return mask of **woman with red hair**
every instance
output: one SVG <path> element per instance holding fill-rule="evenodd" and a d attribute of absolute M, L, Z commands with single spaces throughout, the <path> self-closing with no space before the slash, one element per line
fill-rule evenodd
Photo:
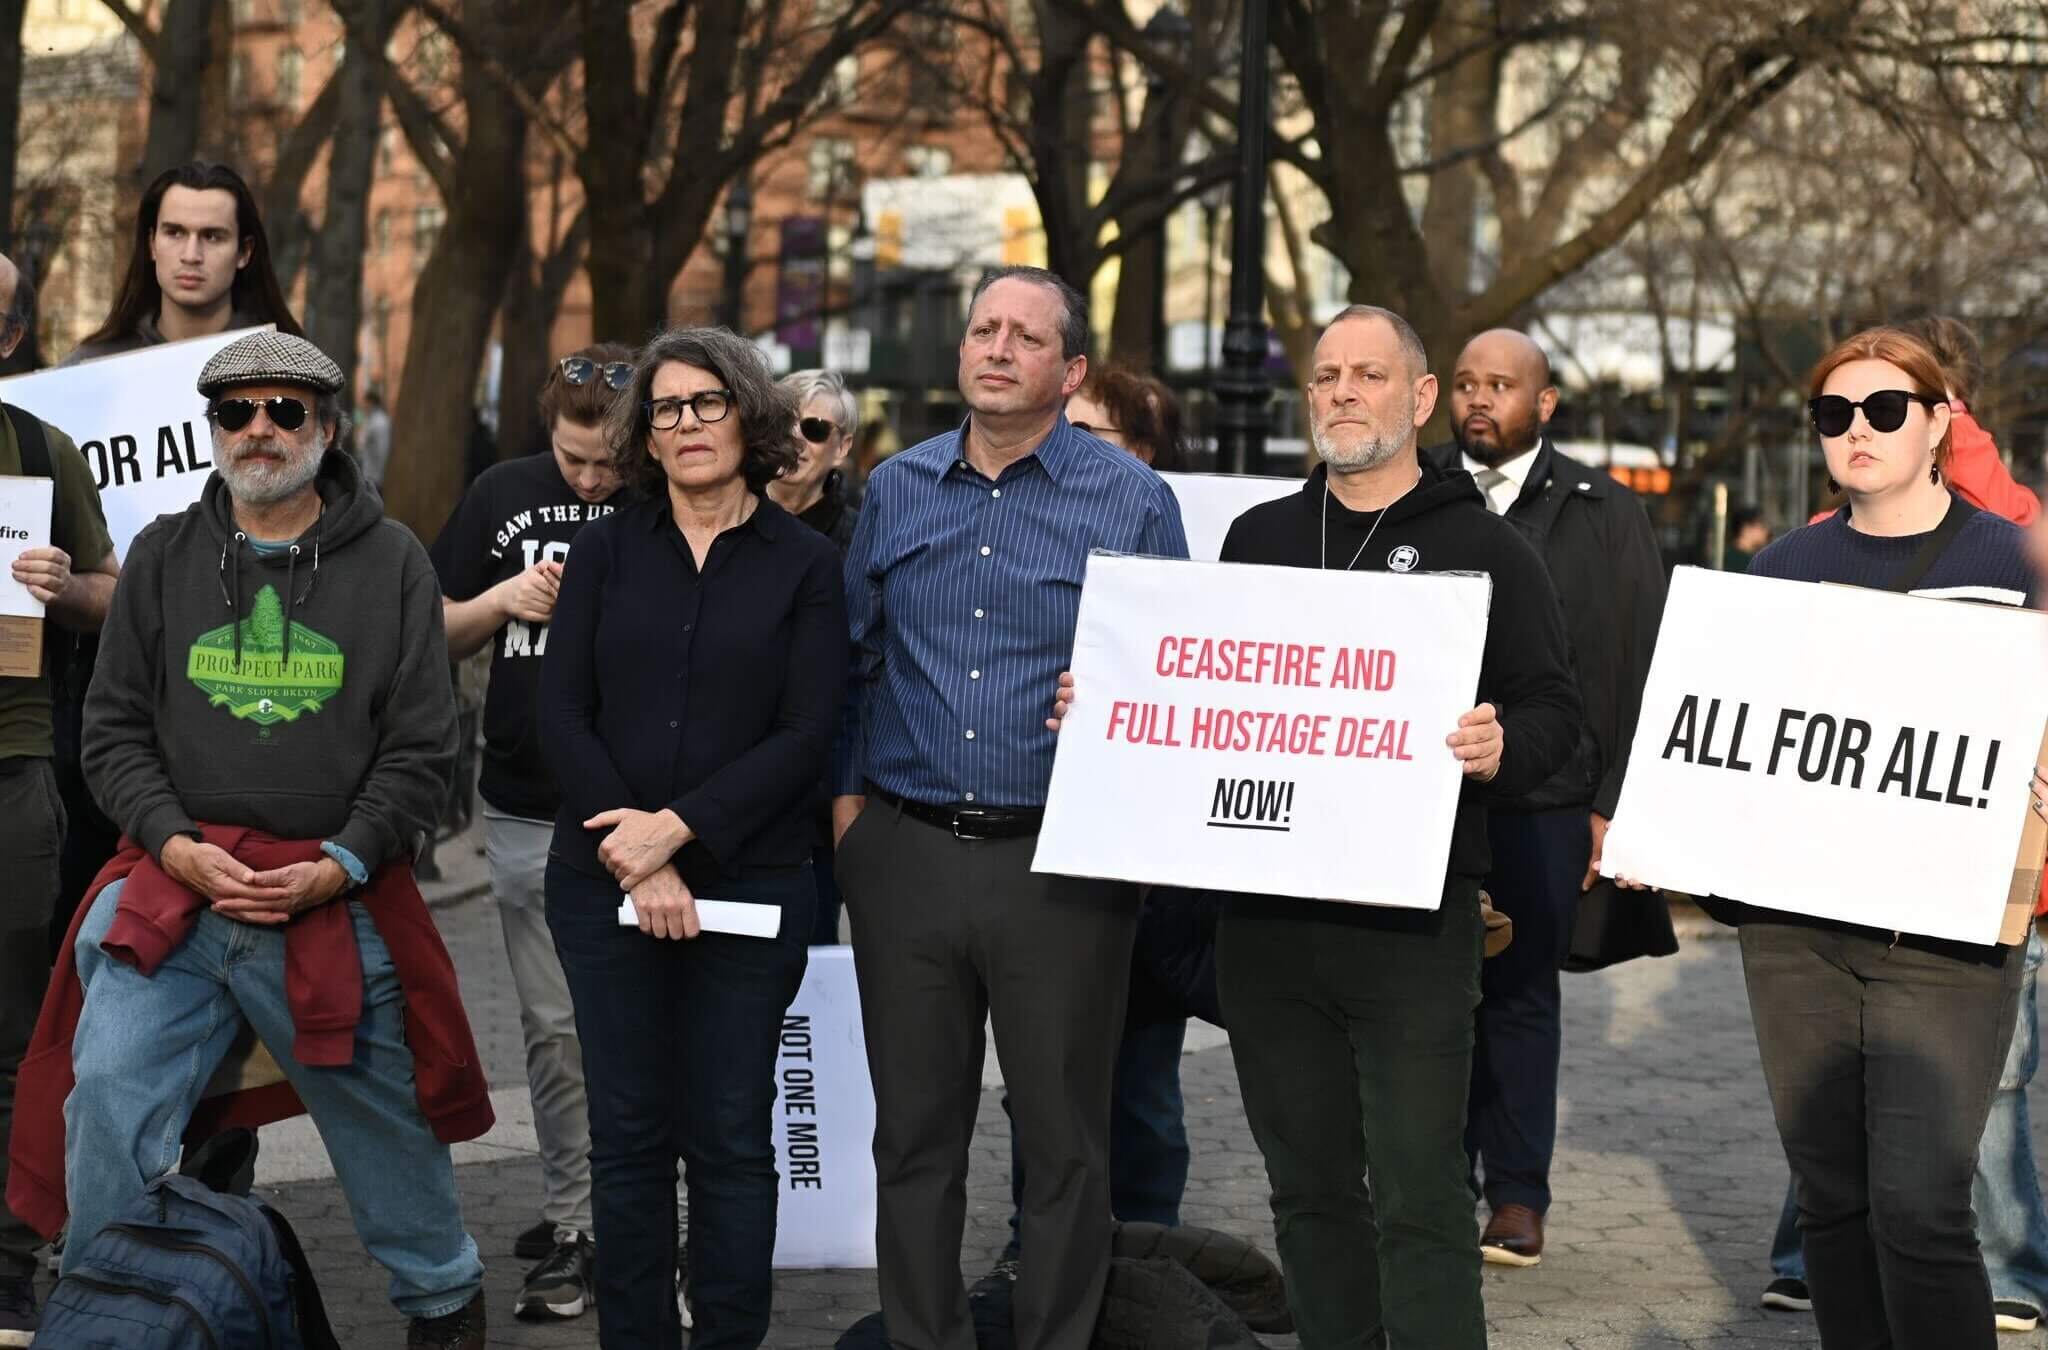
<path fill-rule="evenodd" d="M 2024 945 L 1977 945 L 1886 931 L 1772 910 L 1760 896 L 1758 905 L 1711 902 L 1717 916 L 1736 922 L 1760 1056 L 1795 1187 L 1813 1311 L 1824 1347 L 1912 1350 L 1989 1350 L 1996 1342 L 1991 1293 L 1977 1239 L 1971 1192 L 1977 1151 L 2012 1036 L 2021 985 Z M 1942 364 L 1926 340 L 1888 326 L 1859 332 L 1826 355 L 1811 373 L 1809 410 L 1831 475 L 1848 497 L 1843 510 L 1787 535 L 1756 555 L 1750 575 L 1903 591 L 1928 596 L 2024 605 L 2030 581 L 2019 528 L 1952 493 L 1947 482 L 1953 416 Z"/>

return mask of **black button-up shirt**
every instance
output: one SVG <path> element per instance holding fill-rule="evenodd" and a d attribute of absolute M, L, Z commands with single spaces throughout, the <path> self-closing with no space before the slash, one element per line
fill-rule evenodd
<path fill-rule="evenodd" d="M 550 625 L 540 692 L 539 721 L 544 750 L 563 797 L 551 855 L 583 872 L 605 876 L 596 851 L 605 831 L 583 829 L 583 820 L 610 808 L 672 809 L 697 836 L 674 859 L 692 891 L 714 897 L 719 879 L 748 867 L 799 864 L 810 856 L 812 825 L 805 809 L 831 750 L 850 652 L 837 552 L 831 543 L 763 497 L 750 519 L 715 538 L 701 573 L 666 499 L 638 498 L 577 534 Z"/>

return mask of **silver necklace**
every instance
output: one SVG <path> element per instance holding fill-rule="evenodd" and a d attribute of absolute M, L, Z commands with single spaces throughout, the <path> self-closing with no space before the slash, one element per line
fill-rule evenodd
<path fill-rule="evenodd" d="M 1417 478 L 1398 496 L 1381 509 L 1372 526 L 1344 570 L 1348 572 L 1353 569 L 1391 508 L 1418 486 L 1422 475 L 1418 466 Z M 1321 544 L 1319 552 L 1319 565 L 1322 570 L 1327 570 L 1327 540 L 1329 488 L 1328 477 L 1326 472 L 1321 515 Z"/>

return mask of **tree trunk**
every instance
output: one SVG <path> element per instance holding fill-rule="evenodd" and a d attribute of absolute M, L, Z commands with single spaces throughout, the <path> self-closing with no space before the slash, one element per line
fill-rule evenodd
<path fill-rule="evenodd" d="M 21 38 L 26 10 L 26 0 L 0 0 L 0 253 L 10 252 L 14 246 L 14 200 L 24 60 Z"/>
<path fill-rule="evenodd" d="M 1166 354 L 1155 341 L 1154 319 L 1164 299 L 1161 286 L 1170 216 L 1164 216 L 1126 243 L 1121 253 L 1111 323 L 1110 355 L 1119 364 L 1138 372 L 1164 374 Z M 1155 85 L 1148 95 L 1144 117 L 1125 146 L 1118 174 L 1146 178 L 1167 174 L 1171 166 L 1163 155 L 1162 137 L 1170 134 L 1172 118 L 1151 105 L 1156 97 L 1171 98 Z M 1161 191 L 1172 190 L 1161 177 Z"/>
<path fill-rule="evenodd" d="M 654 228 L 642 186 L 651 102 L 640 91 L 629 0 L 581 0 L 584 101 L 590 126 L 607 128 L 604 134 L 587 135 L 576 165 L 591 209 L 589 270 L 593 331 L 600 339 L 639 343 L 658 330 L 666 316 L 666 283 L 655 285 Z M 687 157 L 713 147 L 680 147 L 683 158 L 670 172 L 688 173 Z"/>
<path fill-rule="evenodd" d="M 525 164 L 527 119 L 514 97 L 477 62 L 465 62 L 461 75 L 467 134 L 453 169 L 455 190 L 447 202 L 447 218 L 413 295 L 412 322 L 393 427 L 393 450 L 385 502 L 392 515 L 430 539 L 456 504 L 465 486 L 465 450 L 472 426 L 475 388 L 495 314 L 504 295 L 519 246 L 521 220 L 527 210 Z"/>
<path fill-rule="evenodd" d="M 215 0 L 167 0 L 159 28 L 157 58 L 151 77 L 150 116 L 141 177 L 145 185 L 166 170 L 195 158 L 200 141 L 205 74 L 212 60 L 212 24 Z"/>
<path fill-rule="evenodd" d="M 580 213 L 545 259 L 532 257 L 530 240 L 523 237 L 505 298 L 500 327 L 501 361 L 498 410 L 498 446 L 500 459 L 516 458 L 548 449 L 550 431 L 541 424 L 537 408 L 538 395 L 558 354 L 551 347 L 552 330 L 568 285 L 584 253 L 589 234 L 587 213 Z"/>
<path fill-rule="evenodd" d="M 1431 45 L 1449 50 L 1476 45 L 1478 50 L 1432 81 L 1429 99 L 1429 138 L 1426 156 L 1431 159 L 1484 143 L 1495 134 L 1500 76 L 1495 52 L 1476 41 L 1489 27 L 1497 0 L 1452 0 L 1434 26 Z M 1477 164 L 1469 161 L 1445 167 L 1429 177 L 1422 217 L 1422 234 L 1428 241 L 1438 287 L 1447 295 L 1463 297 L 1474 289 L 1483 176 Z"/>
<path fill-rule="evenodd" d="M 368 203 L 380 133 L 381 87 L 378 68 L 389 27 L 385 13 L 394 7 L 392 0 L 338 0 L 337 9 L 344 17 L 351 37 L 341 71 L 337 119 L 330 150 L 324 217 L 312 254 L 308 293 L 308 337 L 339 364 L 352 386 L 357 363 L 362 294 L 362 263 L 366 250 Z"/>
<path fill-rule="evenodd" d="M 1044 227 L 1048 268 L 1087 295 L 1103 258 L 1088 196 L 1088 169 L 1093 157 L 1089 143 L 1093 108 L 1087 87 L 1086 54 L 1092 31 L 1062 6 L 1041 0 L 1036 6 L 1040 59 L 1039 70 L 1030 73 L 1028 122 L 1024 132 L 1030 158 L 1032 187 Z"/>

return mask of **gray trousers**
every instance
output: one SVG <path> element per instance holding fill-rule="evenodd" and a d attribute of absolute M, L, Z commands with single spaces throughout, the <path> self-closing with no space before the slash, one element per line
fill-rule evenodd
<path fill-rule="evenodd" d="M 570 994 L 545 916 L 543 878 L 554 825 L 550 823 L 484 811 L 487 862 L 520 1010 L 535 1128 L 543 1175 L 543 1218 L 556 1225 L 589 1234 L 593 1229 L 588 1112 L 583 1062 Z"/>
<path fill-rule="evenodd" d="M 17 1071 L 34 1029 L 50 973 L 48 929 L 60 889 L 59 858 L 66 819 L 49 758 L 0 758 L 0 893 L 0 1278 L 32 1274 L 34 1253 L 42 1239 L 6 1208 L 3 1197 L 9 1169 L 4 1147 L 11 1127 Z"/>
<path fill-rule="evenodd" d="M 1137 889 L 1127 884 L 1039 875 L 1029 871 L 1036 838 L 966 841 L 875 801 L 848 832 L 838 852 L 837 873 L 850 921 L 876 1105 L 877 1241 L 881 1306 L 896 1350 L 974 1350 L 976 1343 L 960 1267 L 969 1151 L 979 1104 L 986 1021 L 992 1021 L 1025 1172 L 1021 1222 L 1022 1256 L 1012 1307 L 1017 1350 L 1087 1350 L 1107 1279 L 1111 1229 L 1107 1146 L 1112 1075 L 1122 1024 L 1137 910 Z"/>

